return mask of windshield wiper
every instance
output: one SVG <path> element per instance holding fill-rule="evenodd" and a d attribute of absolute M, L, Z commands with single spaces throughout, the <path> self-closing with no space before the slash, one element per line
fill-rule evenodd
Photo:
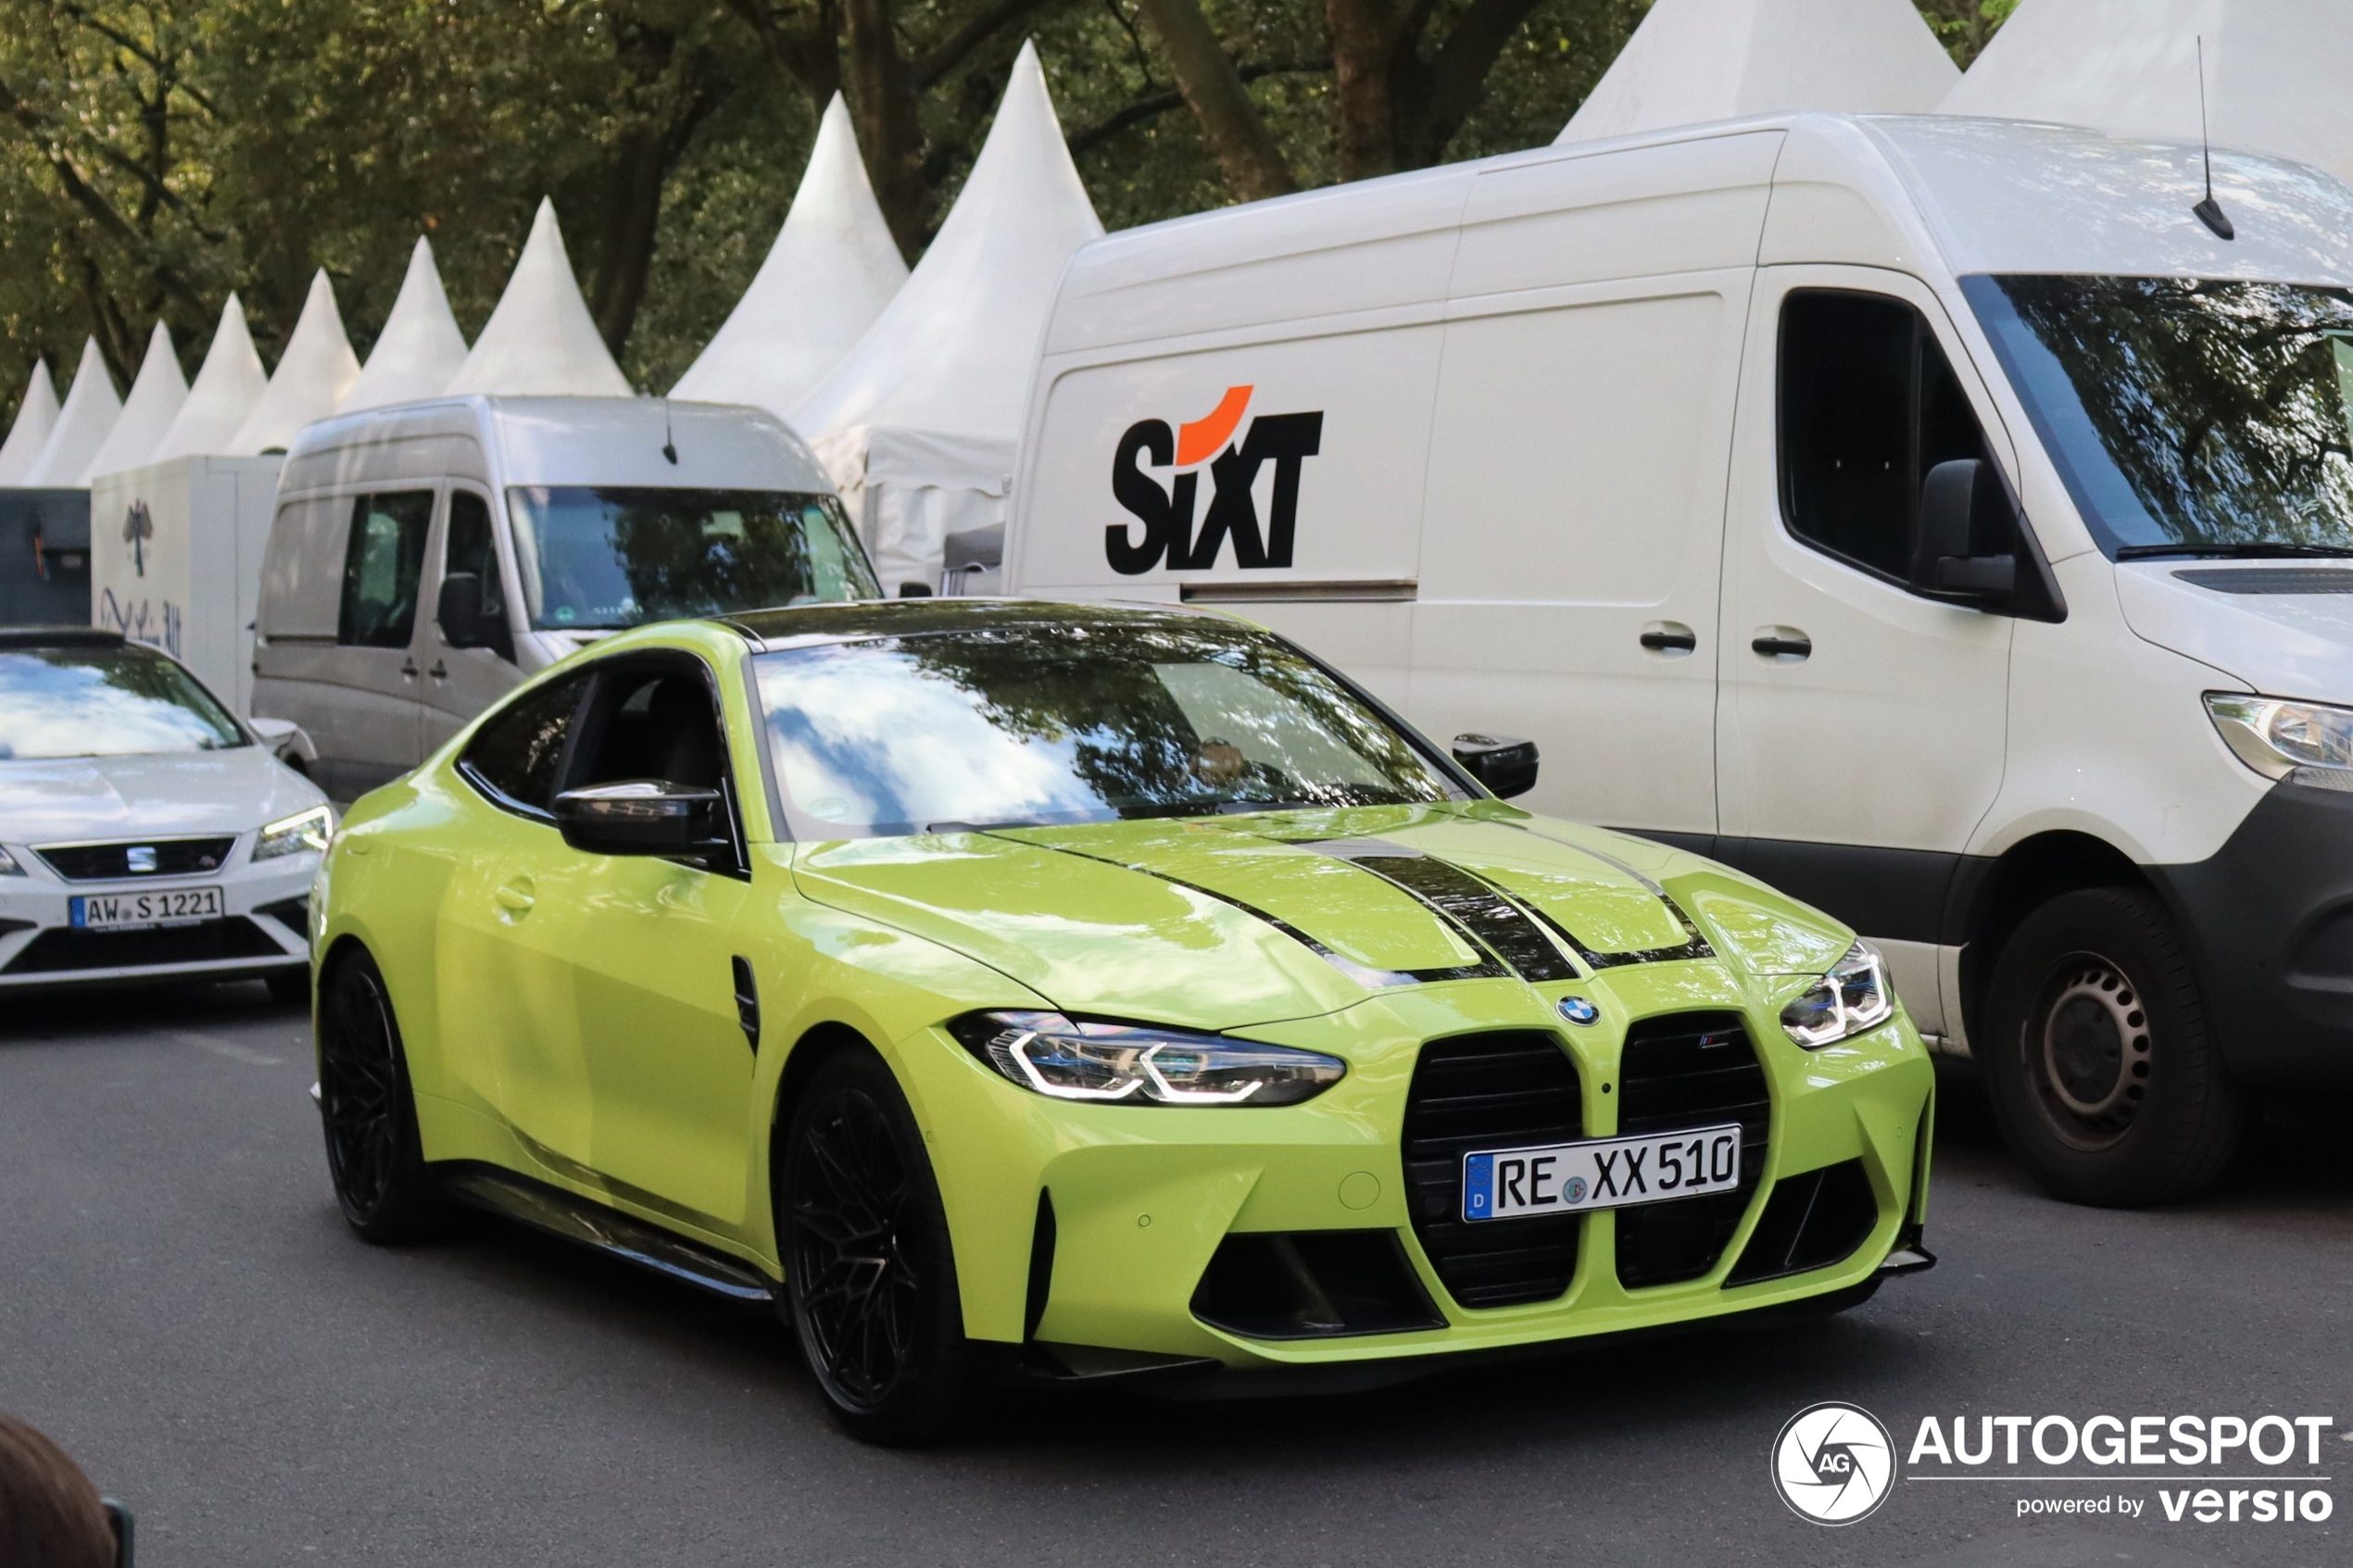
<path fill-rule="evenodd" d="M 2340 546 L 2259 542 L 2234 543 L 2174 543 L 2124 546 L 2116 552 L 2116 560 L 2187 557 L 2222 558 L 2353 558 L 2353 546 Z"/>

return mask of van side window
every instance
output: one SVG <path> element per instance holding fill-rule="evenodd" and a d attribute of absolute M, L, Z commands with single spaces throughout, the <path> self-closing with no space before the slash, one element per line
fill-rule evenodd
<path fill-rule="evenodd" d="M 522 696 L 483 725 L 460 757 L 459 771 L 500 805 L 543 815 L 550 810 L 565 746 L 592 675 L 585 672 L 550 684 Z"/>
<path fill-rule="evenodd" d="M 1921 483 L 1935 464 L 1958 458 L 1989 458 L 1982 433 L 1952 368 L 1919 312 L 1900 299 L 1841 291 L 1794 291 L 1783 304 L 1780 338 L 1779 397 L 1781 502 L 1788 528 L 1802 542 L 1898 583 L 1906 581 L 1914 551 Z"/>
<path fill-rule="evenodd" d="M 463 572 L 478 576 L 482 585 L 480 624 L 488 646 L 509 663 L 515 660 L 488 502 L 475 492 L 453 489 L 450 495 L 442 580 Z"/>
<path fill-rule="evenodd" d="M 351 525 L 346 549 L 337 641 L 347 646 L 406 648 L 410 643 L 415 617 L 417 595 L 434 500 L 432 490 L 359 495 L 354 499 Z"/>
<path fill-rule="evenodd" d="M 720 789 L 726 775 L 724 732 L 707 683 L 696 668 L 668 664 L 616 668 L 606 673 L 583 730 L 584 756 L 566 786 L 574 788 L 629 780 L 661 780 L 695 788 Z"/>

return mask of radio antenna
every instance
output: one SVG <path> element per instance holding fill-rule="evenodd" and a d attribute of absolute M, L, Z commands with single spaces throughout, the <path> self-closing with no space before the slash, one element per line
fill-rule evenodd
<path fill-rule="evenodd" d="M 2224 241 L 2234 241 L 2234 227 L 2215 198 L 2212 181 L 2210 135 L 2208 127 L 2207 96 L 2203 67 L 2203 34 L 2196 38 L 2198 85 L 2201 124 L 2201 144 L 2205 189 L 2204 198 L 2193 207 L 2193 212 L 2209 231 Z"/>
<path fill-rule="evenodd" d="M 665 441 L 661 452 L 671 465 L 677 466 L 678 460 L 672 427 L 672 416 L 669 398 L 665 395 L 662 400 L 665 423 Z"/>

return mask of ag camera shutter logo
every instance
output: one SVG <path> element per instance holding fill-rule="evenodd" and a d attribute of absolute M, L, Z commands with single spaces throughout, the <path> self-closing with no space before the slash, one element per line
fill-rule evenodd
<path fill-rule="evenodd" d="M 1791 1418 L 1780 1430 L 1771 1451 L 1772 1480 L 1780 1498 L 1795 1513 L 1812 1523 L 1832 1526 L 1850 1524 L 1875 1512 L 1892 1489 L 1896 1474 L 1895 1449 L 1887 1429 L 1869 1411 L 1832 1400 L 1810 1406 Z"/>

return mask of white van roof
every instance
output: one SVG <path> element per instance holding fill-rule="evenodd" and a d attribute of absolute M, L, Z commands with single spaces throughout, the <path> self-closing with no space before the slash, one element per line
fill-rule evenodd
<path fill-rule="evenodd" d="M 504 484 L 626 485 L 832 493 L 834 487 L 801 440 L 770 412 L 747 407 L 635 397 L 513 397 L 479 395 L 389 406 L 321 420 L 303 429 L 290 448 L 281 489 L 284 493 L 387 477 L 461 476 Z M 665 443 L 677 451 L 674 464 L 662 455 Z"/>
<path fill-rule="evenodd" d="M 1722 149 L 1724 182 L 1752 183 L 1760 132 L 1781 138 L 1772 180 L 1801 207 L 1801 187 L 1830 199 L 1808 207 L 1806 223 L 1769 223 L 1762 261 L 1862 261 L 1920 268 L 1927 250 L 1951 273 L 2009 271 L 2255 278 L 2315 283 L 2353 283 L 2353 189 L 2320 170 L 2282 159 L 2220 149 L 2212 157 L 2217 197 L 2238 227 L 2235 242 L 2216 238 L 2190 212 L 2204 191 L 2196 145 L 2118 140 L 2089 130 L 2030 122 L 1937 117 L 1807 113 L 1760 117 L 1544 148 L 1252 203 L 1115 232 L 1081 248 L 1068 264 L 1044 348 L 1051 354 L 1292 320 L 1361 315 L 1367 328 L 1382 324 L 1380 313 L 1443 300 L 1452 276 L 1459 226 L 1480 177 L 1539 166 L 1592 159 L 1594 207 L 1669 194 L 1645 185 L 1663 148 L 1672 148 L 1679 191 L 1705 185 L 1710 150 Z M 1618 276 L 1604 255 L 1564 258 L 1562 280 Z M 1846 250 L 1807 254 L 1808 244 L 1835 246 L 1841 234 L 1869 236 Z"/>

